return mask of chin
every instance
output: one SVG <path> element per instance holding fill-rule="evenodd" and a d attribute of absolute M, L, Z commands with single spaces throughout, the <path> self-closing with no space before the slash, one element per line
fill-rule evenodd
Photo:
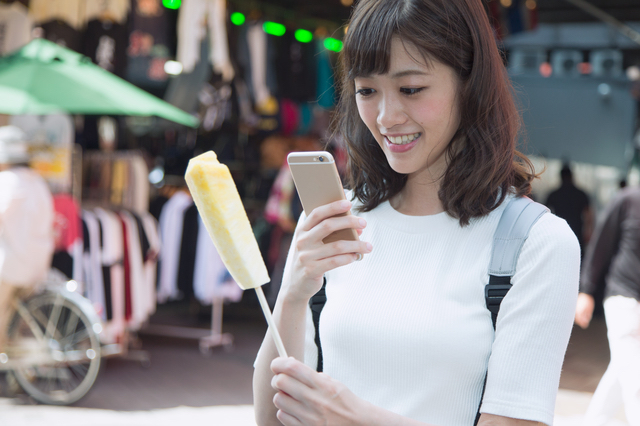
<path fill-rule="evenodd" d="M 392 170 L 394 170 L 396 173 L 408 175 L 416 172 L 418 168 L 416 166 L 400 161 L 387 157 L 387 161 Z"/>

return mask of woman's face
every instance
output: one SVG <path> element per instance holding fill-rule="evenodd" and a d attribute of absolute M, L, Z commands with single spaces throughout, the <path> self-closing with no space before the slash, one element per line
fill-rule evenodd
<path fill-rule="evenodd" d="M 392 169 L 399 173 L 409 175 L 410 179 L 422 177 L 428 181 L 440 178 L 444 173 L 446 166 L 445 150 L 458 128 L 460 120 L 457 100 L 458 86 L 458 79 L 450 67 L 432 60 L 428 65 L 422 61 L 422 56 L 416 47 L 409 43 L 404 43 L 397 37 L 392 40 L 392 46 L 389 71 L 385 74 L 380 74 L 355 78 L 356 101 L 360 116 L 382 149 Z"/>

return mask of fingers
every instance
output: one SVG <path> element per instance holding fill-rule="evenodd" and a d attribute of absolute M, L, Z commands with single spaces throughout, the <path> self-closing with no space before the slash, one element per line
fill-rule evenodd
<path fill-rule="evenodd" d="M 286 358 L 278 357 L 271 362 L 271 371 L 276 375 L 285 375 L 299 382 L 303 385 L 311 388 L 315 387 L 315 377 L 318 373 L 310 367 L 292 357 Z M 286 391 L 286 390 L 278 387 L 273 389 Z"/>
<path fill-rule="evenodd" d="M 272 370 L 275 374 L 271 383 L 273 389 L 277 391 L 273 399 L 273 403 L 278 410 L 277 417 L 284 425 L 301 425 L 305 423 L 301 420 L 304 416 L 305 408 L 305 401 L 308 396 L 310 389 L 309 385 L 314 382 L 309 376 L 317 373 L 305 365 L 292 358 L 276 358 L 271 365 Z"/>
<path fill-rule="evenodd" d="M 326 218 L 321 222 L 299 236 L 297 240 L 297 248 L 300 249 L 308 248 L 320 245 L 325 238 L 334 232 L 351 228 L 362 233 L 362 231 L 366 226 L 366 222 L 364 219 L 351 215 L 346 215 L 346 216 Z M 308 225 L 305 221 L 305 227 Z"/>
<path fill-rule="evenodd" d="M 276 415 L 277 419 L 285 426 L 302 426 L 303 424 L 300 420 L 288 413 L 280 409 L 279 410 Z M 274 403 L 275 405 L 275 401 L 274 399 Z"/>
<path fill-rule="evenodd" d="M 372 246 L 370 243 L 362 241 L 351 241 L 341 240 L 330 243 L 321 245 L 314 250 L 301 253 L 300 258 L 301 262 L 314 261 L 319 261 L 336 256 L 348 254 L 351 255 L 355 253 L 370 253 L 372 250 Z"/>
<path fill-rule="evenodd" d="M 306 231 L 308 238 L 315 240 L 321 241 L 332 233 L 341 230 L 350 228 L 362 231 L 366 226 L 366 221 L 363 219 L 353 215 L 345 215 L 343 216 L 338 216 L 326 218 Z M 306 227 L 307 223 L 305 222 L 304 226 Z"/>
<path fill-rule="evenodd" d="M 352 204 L 346 200 L 343 200 L 335 202 L 322 206 L 318 207 L 312 211 L 306 219 L 303 228 L 304 230 L 309 231 L 325 219 L 349 212 Z"/>

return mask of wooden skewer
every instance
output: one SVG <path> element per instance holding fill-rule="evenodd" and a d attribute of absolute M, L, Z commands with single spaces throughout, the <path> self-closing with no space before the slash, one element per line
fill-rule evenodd
<path fill-rule="evenodd" d="M 255 287 L 255 290 L 259 301 L 265 317 L 267 321 L 270 331 L 275 343 L 279 356 L 286 358 L 288 357 L 283 343 L 281 337 L 275 324 L 273 320 L 269 306 L 267 302 L 261 286 Z"/>

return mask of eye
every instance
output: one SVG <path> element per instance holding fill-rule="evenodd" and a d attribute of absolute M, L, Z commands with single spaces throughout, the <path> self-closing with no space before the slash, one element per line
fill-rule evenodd
<path fill-rule="evenodd" d="M 406 95 L 414 95 L 420 92 L 425 89 L 424 87 L 414 88 L 406 88 L 404 87 L 400 89 L 400 92 Z"/>
<path fill-rule="evenodd" d="M 370 96 L 370 95 L 374 93 L 374 89 L 364 88 L 356 91 L 356 94 L 361 96 L 364 97 Z"/>

